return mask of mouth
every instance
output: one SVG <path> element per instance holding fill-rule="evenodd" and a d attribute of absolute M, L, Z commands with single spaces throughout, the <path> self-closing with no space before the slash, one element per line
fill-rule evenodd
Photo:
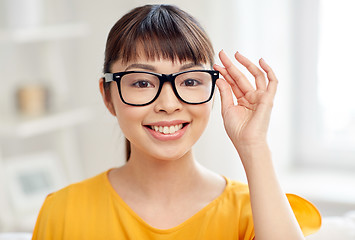
<path fill-rule="evenodd" d="M 144 127 L 146 127 L 158 133 L 166 135 L 170 135 L 174 134 L 188 125 L 190 123 L 179 123 L 181 124 L 177 124 L 168 126 L 164 125 L 165 126 L 159 125 L 147 125 Z"/>

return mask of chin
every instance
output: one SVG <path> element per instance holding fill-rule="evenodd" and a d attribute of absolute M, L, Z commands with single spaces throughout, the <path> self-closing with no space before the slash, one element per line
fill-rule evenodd
<path fill-rule="evenodd" d="M 162 155 L 160 154 L 157 156 L 155 158 L 161 161 L 176 161 L 184 157 L 187 154 L 178 154 L 174 153 L 172 154 L 166 154 Z"/>
<path fill-rule="evenodd" d="M 190 154 L 190 151 L 180 151 L 175 148 L 174 148 L 170 150 L 165 148 L 163 152 L 161 151 L 153 155 L 153 158 L 158 159 L 156 160 L 167 161 L 176 161 Z"/>

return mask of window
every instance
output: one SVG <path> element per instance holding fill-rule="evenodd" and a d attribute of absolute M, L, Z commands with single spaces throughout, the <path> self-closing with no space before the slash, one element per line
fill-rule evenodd
<path fill-rule="evenodd" d="M 354 70 L 355 62 L 355 2 L 352 0 L 340 0 L 336 1 L 330 0 L 322 0 L 320 6 L 320 30 L 318 62 L 318 76 L 319 80 L 318 89 L 318 97 L 323 116 L 322 133 L 322 137 L 325 144 L 332 148 L 340 149 L 347 149 L 352 147 L 355 151 L 355 74 Z"/>
<path fill-rule="evenodd" d="M 355 63 L 355 2 L 351 0 L 321 0 L 304 2 L 301 8 L 303 14 L 297 16 L 305 19 L 298 22 L 298 34 L 296 48 L 301 51 L 297 56 L 297 63 L 299 64 L 297 77 L 300 82 L 298 86 L 296 99 L 303 98 L 295 103 L 297 107 L 296 112 L 301 116 L 295 116 L 298 127 L 295 132 L 296 137 L 296 157 L 304 164 L 323 164 L 320 166 L 343 167 L 355 167 L 355 73 L 354 69 Z"/>

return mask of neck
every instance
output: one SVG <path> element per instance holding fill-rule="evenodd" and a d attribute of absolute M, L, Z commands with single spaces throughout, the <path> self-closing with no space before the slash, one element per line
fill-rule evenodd
<path fill-rule="evenodd" d="M 130 160 L 128 162 L 124 167 L 129 178 L 138 190 L 148 197 L 156 196 L 160 197 L 164 196 L 168 198 L 172 198 L 176 196 L 176 194 L 192 189 L 201 178 L 202 170 L 198 163 L 194 160 L 193 155 L 191 150 L 179 159 L 169 160 L 163 160 L 141 154 L 137 149 L 132 149 Z"/>

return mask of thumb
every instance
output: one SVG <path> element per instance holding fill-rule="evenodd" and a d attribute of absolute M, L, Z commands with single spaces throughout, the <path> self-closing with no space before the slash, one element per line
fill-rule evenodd
<path fill-rule="evenodd" d="M 221 106 L 222 114 L 230 107 L 234 105 L 233 97 L 232 92 L 230 86 L 224 79 L 220 78 L 219 78 L 216 83 L 217 86 L 219 90 L 221 98 Z"/>

